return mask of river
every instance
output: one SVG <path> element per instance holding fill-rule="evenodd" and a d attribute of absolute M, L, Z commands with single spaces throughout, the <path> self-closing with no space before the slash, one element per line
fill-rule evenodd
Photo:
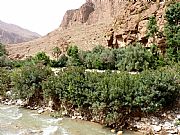
<path fill-rule="evenodd" d="M 79 120 L 74 120 L 66 118 L 53 118 L 48 115 L 42 114 L 38 114 L 37 111 L 30 110 L 22 108 L 20 108 L 16 106 L 12 106 L 0 105 L 0 135 L 113 135 L 115 134 L 111 133 L 109 129 L 107 129 L 100 125 L 92 122 L 83 121 Z M 122 135 L 140 135 L 137 133 L 127 132 Z"/>

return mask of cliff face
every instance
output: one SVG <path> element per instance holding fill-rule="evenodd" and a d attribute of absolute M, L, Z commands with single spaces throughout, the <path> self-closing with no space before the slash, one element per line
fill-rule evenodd
<path fill-rule="evenodd" d="M 22 28 L 18 26 L 12 24 L 8 24 L 4 22 L 0 21 L 0 42 L 4 44 L 20 43 L 23 42 L 29 41 L 40 37 L 40 35 L 34 32 L 32 32 L 28 30 Z"/>
<path fill-rule="evenodd" d="M 79 9 L 75 10 L 67 11 L 60 27 L 61 29 L 71 28 L 75 25 L 80 24 L 92 25 L 96 25 L 94 28 L 100 24 L 102 24 L 108 29 L 102 29 L 105 31 L 101 31 L 104 33 L 104 39 L 101 40 L 100 44 L 106 44 L 107 46 L 116 47 L 120 47 L 139 41 L 148 46 L 148 45 L 152 42 L 147 39 L 146 34 L 146 29 L 148 20 L 150 16 L 155 15 L 159 27 L 162 32 L 164 23 L 165 23 L 163 13 L 164 15 L 166 4 L 165 2 L 148 2 L 145 0 L 140 0 L 135 2 L 131 2 L 120 0 L 87 0 L 85 4 Z M 82 18 L 87 18 L 85 19 Z"/>
<path fill-rule="evenodd" d="M 87 22 L 91 13 L 95 10 L 94 8 L 94 4 L 92 2 L 88 2 L 84 4 L 79 8 L 81 9 L 72 10 L 68 10 L 65 14 L 62 22 L 60 27 L 65 28 L 72 26 L 72 25 L 85 23 Z"/>
<path fill-rule="evenodd" d="M 90 25 L 93 24 L 100 22 L 103 23 L 107 23 L 113 20 L 114 17 L 120 13 L 120 9 L 125 7 L 127 2 L 126 1 L 122 2 L 122 0 L 86 0 L 86 3 L 82 5 L 79 9 L 73 10 L 69 10 L 66 12 L 62 22 L 60 26 L 60 27 L 65 28 L 73 26 L 78 24 L 82 24 L 85 23 Z"/>
<path fill-rule="evenodd" d="M 161 32 L 163 30 L 163 26 L 165 22 L 164 17 L 164 13 L 168 2 L 148 2 L 145 0 L 139 0 L 135 2 L 129 2 L 126 0 L 86 0 L 86 3 L 82 5 L 79 9 L 72 10 L 68 10 L 64 16 L 63 20 L 59 28 L 45 36 L 30 42 L 15 45 L 17 47 L 9 46 L 7 48 L 9 51 L 10 57 L 14 58 L 17 54 L 26 56 L 33 55 L 40 51 L 44 51 L 51 56 L 52 48 L 56 46 L 60 47 L 64 51 L 66 51 L 68 44 L 73 45 L 77 45 L 81 49 L 85 50 L 89 50 L 98 45 L 108 46 L 113 47 L 121 47 L 138 41 L 143 43 L 145 46 L 149 46 L 151 39 L 147 39 L 146 34 L 146 29 L 148 20 L 150 16 L 155 15 L 157 22 Z M 156 43 L 160 42 L 162 43 L 165 41 L 158 41 L 162 39 L 158 39 Z"/>

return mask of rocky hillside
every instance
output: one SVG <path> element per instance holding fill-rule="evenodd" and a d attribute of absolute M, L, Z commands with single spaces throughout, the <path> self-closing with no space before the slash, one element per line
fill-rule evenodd
<path fill-rule="evenodd" d="M 65 52 L 68 45 L 77 45 L 81 49 L 85 50 L 89 50 L 98 45 L 108 46 L 115 47 L 121 47 L 133 43 L 137 41 L 142 42 L 147 47 L 151 42 L 151 38 L 149 41 L 146 37 L 146 28 L 148 20 L 150 16 L 155 15 L 160 31 L 162 31 L 165 22 L 164 17 L 164 13 L 167 6 L 169 2 L 148 2 L 145 0 L 140 0 L 135 2 L 131 2 L 120 0 L 86 0 L 86 3 L 82 5 L 79 9 L 72 10 L 68 10 L 65 14 L 62 22 L 59 28 L 51 32 L 45 36 L 35 40 L 28 42 L 15 45 L 17 46 L 11 45 L 7 46 L 9 53 L 11 58 L 17 58 L 17 56 L 24 57 L 35 54 L 40 51 L 44 51 L 50 55 L 51 55 L 53 47 L 58 46 Z M 164 43 L 163 38 L 159 37 L 161 38 L 156 42 L 163 44 Z"/>
<path fill-rule="evenodd" d="M 4 44 L 11 44 L 24 42 L 32 40 L 36 38 L 39 38 L 40 36 L 40 35 L 34 32 L 32 32 L 28 30 L 22 28 L 13 24 L 8 24 L 4 22 L 3 23 L 0 19 L 0 42 Z"/>

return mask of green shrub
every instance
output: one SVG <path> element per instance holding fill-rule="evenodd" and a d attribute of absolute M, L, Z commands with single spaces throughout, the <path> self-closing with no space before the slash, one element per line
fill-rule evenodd
<path fill-rule="evenodd" d="M 67 63 L 68 59 L 68 57 L 67 56 L 63 54 L 64 55 L 60 56 L 61 57 L 57 60 L 51 60 L 50 66 L 53 67 L 65 67 Z"/>
<path fill-rule="evenodd" d="M 7 54 L 5 48 L 5 47 L 1 42 L 0 44 L 0 57 Z"/>
<path fill-rule="evenodd" d="M 12 61 L 7 57 L 7 53 L 4 45 L 0 43 L 0 67 L 12 67 Z"/>
<path fill-rule="evenodd" d="M 59 47 L 55 46 L 57 47 L 53 48 L 53 50 L 52 54 L 56 59 L 57 60 L 58 60 L 62 52 Z"/>
<path fill-rule="evenodd" d="M 13 67 L 13 62 L 6 56 L 1 56 L 0 59 L 0 67 L 11 67 L 9 68 Z"/>
<path fill-rule="evenodd" d="M 10 91 L 11 86 L 10 71 L 4 68 L 0 68 L 0 95 L 2 96 L 6 96 L 6 92 L 9 91 Z"/>
<path fill-rule="evenodd" d="M 140 106 L 142 111 L 155 111 L 162 108 L 170 105 L 176 101 L 177 97 L 178 97 L 180 88 L 178 83 L 176 81 L 178 80 L 175 77 L 177 73 L 177 70 L 176 72 L 172 70 L 164 68 L 154 71 L 146 71 L 142 72 L 140 78 L 136 81 L 138 81 L 136 87 L 138 87 L 138 88 L 134 96 L 135 96 L 134 103 L 132 104 Z"/>
<path fill-rule="evenodd" d="M 132 71 L 142 71 L 142 70 L 151 68 L 150 65 L 152 63 L 151 59 L 152 55 L 149 51 L 140 44 L 135 45 L 137 46 L 129 46 L 126 48 L 122 50 L 120 48 L 118 52 L 117 50 L 116 58 L 117 62 L 116 60 L 116 66 L 119 70 Z"/>
<path fill-rule="evenodd" d="M 81 64 L 80 58 L 79 57 L 79 53 L 78 55 L 79 51 L 79 50 L 77 46 L 70 46 L 67 51 L 67 55 L 69 56 L 67 63 L 68 66 L 80 66 Z"/>
<path fill-rule="evenodd" d="M 49 56 L 47 56 L 45 52 L 40 52 L 36 54 L 32 59 L 35 64 L 39 63 L 39 62 L 43 64 L 44 65 L 49 65 L 50 64 L 50 60 Z"/>
<path fill-rule="evenodd" d="M 177 2 L 172 4 L 167 8 L 165 16 L 165 18 L 167 21 L 166 26 L 165 24 L 164 32 L 165 34 L 168 47 L 167 52 L 168 56 L 171 60 L 176 61 L 176 62 L 180 60 L 180 24 L 179 26 L 180 22 L 180 2 Z"/>
<path fill-rule="evenodd" d="M 147 27 L 147 37 L 152 37 L 153 39 L 153 43 L 155 43 L 155 36 L 157 35 L 158 29 L 156 18 L 155 16 L 151 16 L 149 19 Z"/>
<path fill-rule="evenodd" d="M 67 55 L 72 57 L 77 58 L 78 57 L 78 53 L 79 51 L 77 46 L 70 46 L 67 51 Z"/>
<path fill-rule="evenodd" d="M 52 99 L 56 101 L 65 107 L 69 113 L 74 109 L 78 109 L 82 115 L 88 116 L 89 119 L 93 119 L 98 122 L 102 121 L 109 126 L 115 127 L 119 125 L 124 125 L 125 120 L 135 115 L 137 111 L 144 113 L 155 112 L 161 109 L 171 105 L 175 102 L 179 95 L 180 86 L 179 83 L 180 78 L 179 75 L 180 69 L 179 71 L 180 66 L 178 64 L 174 67 L 165 67 L 161 69 L 157 70 L 144 71 L 139 74 L 132 75 L 127 72 L 113 73 L 110 71 L 106 71 L 105 73 L 91 72 L 87 72 L 82 68 L 73 67 L 65 69 L 59 72 L 58 76 L 51 76 L 48 80 L 43 82 L 44 97 L 47 99 Z"/>
<path fill-rule="evenodd" d="M 30 104 L 35 102 L 36 100 L 38 105 L 38 101 L 39 101 L 43 100 L 43 93 L 41 83 L 47 79 L 52 73 L 50 69 L 46 67 L 41 65 L 42 64 L 37 64 L 39 65 L 32 65 L 24 66 L 20 68 L 15 70 L 13 73 L 12 77 L 13 89 L 13 93 L 14 93 L 16 98 L 25 99 L 29 99 L 29 102 Z"/>
<path fill-rule="evenodd" d="M 115 69 L 115 56 L 113 51 L 109 49 L 105 49 L 104 47 L 99 46 L 95 47 L 91 52 L 89 51 L 83 53 L 85 53 L 84 56 L 83 62 L 82 62 L 85 67 L 91 69 Z"/>

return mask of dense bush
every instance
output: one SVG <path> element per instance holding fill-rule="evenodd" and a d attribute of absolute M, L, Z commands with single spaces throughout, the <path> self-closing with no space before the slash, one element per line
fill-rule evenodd
<path fill-rule="evenodd" d="M 0 95 L 2 96 L 6 96 L 6 92 L 10 90 L 11 86 L 10 71 L 4 68 L 1 68 L 0 66 Z"/>
<path fill-rule="evenodd" d="M 121 50 L 120 49 L 120 54 L 117 50 L 117 54 L 116 57 L 117 55 L 116 59 L 117 57 L 117 62 L 116 67 L 117 65 L 118 69 L 122 70 L 133 71 L 143 71 L 141 70 L 150 68 L 151 58 L 152 56 L 150 52 L 144 48 L 141 44 L 137 44 L 137 46 L 133 47 L 135 46 L 129 46 L 123 50 L 123 54 Z"/>
<path fill-rule="evenodd" d="M 105 49 L 105 48 L 101 46 L 98 46 L 96 47 L 90 52 L 91 51 L 87 52 L 87 53 L 84 59 L 84 63 L 83 64 L 86 68 L 93 69 L 115 69 L 115 56 L 114 52 L 110 49 Z"/>
<path fill-rule="evenodd" d="M 55 46 L 57 47 L 53 48 L 53 50 L 52 54 L 56 59 L 57 60 L 58 60 L 62 52 L 59 47 Z"/>
<path fill-rule="evenodd" d="M 65 67 L 67 63 L 68 59 L 68 57 L 67 56 L 63 54 L 64 55 L 62 55 L 56 60 L 51 60 L 50 65 L 52 67 Z"/>
<path fill-rule="evenodd" d="M 177 2 L 172 4 L 167 8 L 166 12 L 165 17 L 167 21 L 167 22 L 165 26 L 164 32 L 165 32 L 166 39 L 168 47 L 167 52 L 168 55 L 171 60 L 178 61 L 180 60 L 180 24 L 179 26 L 180 22 L 180 2 Z"/>
<path fill-rule="evenodd" d="M 7 57 L 7 53 L 5 49 L 5 46 L 4 45 L 0 43 L 0 67 L 12 67 L 12 63 L 11 60 Z"/>
<path fill-rule="evenodd" d="M 15 67 L 21 67 L 31 65 L 35 65 L 39 63 L 40 63 L 47 66 L 47 65 L 51 65 L 54 62 L 51 63 L 50 57 L 45 54 L 47 53 L 43 52 L 40 52 L 35 55 L 35 56 L 27 58 L 28 59 L 20 60 L 13 60 L 12 62 L 12 66 Z M 56 62 L 55 60 L 54 64 Z"/>
<path fill-rule="evenodd" d="M 69 56 L 67 63 L 68 66 L 80 66 L 81 64 L 81 62 L 78 54 L 79 52 L 79 50 L 77 46 L 70 46 L 67 51 L 67 55 Z"/>
<path fill-rule="evenodd" d="M 50 57 L 45 54 L 47 53 L 43 52 L 40 52 L 36 54 L 32 59 L 35 63 L 39 63 L 39 62 L 43 64 L 44 65 L 49 65 L 50 63 Z"/>
<path fill-rule="evenodd" d="M 1 42 L 0 44 L 0 57 L 7 54 L 5 48 L 5 47 Z"/>
<path fill-rule="evenodd" d="M 14 93 L 16 98 L 27 99 L 29 99 L 29 102 L 30 104 L 34 102 L 35 101 L 37 101 L 37 105 L 39 100 L 40 102 L 43 98 L 42 92 L 43 93 L 41 85 L 42 81 L 46 80 L 48 77 L 48 76 L 52 74 L 51 70 L 48 68 L 40 64 L 36 65 L 32 65 L 24 66 L 20 68 L 15 70 L 12 75 L 13 93 Z"/>
<path fill-rule="evenodd" d="M 71 105 L 68 109 L 77 109 L 81 110 L 81 114 L 86 116 L 87 115 L 95 120 L 99 122 L 103 120 L 106 125 L 113 126 L 117 126 L 117 123 L 124 124 L 120 122 L 125 122 L 126 119 L 131 117 L 131 115 L 137 111 L 144 112 L 154 112 L 158 110 L 173 104 L 179 95 L 180 86 L 179 83 L 180 78 L 179 73 L 179 65 L 175 68 L 165 68 L 157 70 L 148 71 L 144 71 L 139 74 L 132 75 L 126 72 L 116 73 L 112 73 L 108 71 L 104 73 L 91 72 L 87 72 L 82 68 L 68 68 L 63 71 L 59 72 L 58 76 L 51 76 L 48 80 L 43 82 L 44 97 L 48 97 L 45 99 L 56 99 L 53 101 L 57 101 L 62 104 L 67 103 Z M 86 111 L 86 113 L 83 112 Z"/>
<path fill-rule="evenodd" d="M 76 47 L 75 51 L 70 51 L 68 52 L 73 52 L 73 55 L 69 54 L 68 66 L 75 66 L 82 65 L 86 68 L 91 69 L 112 70 L 116 70 L 117 69 L 123 71 L 142 71 L 148 69 L 155 69 L 159 66 L 164 66 L 167 64 L 163 57 L 159 54 L 157 47 L 153 44 L 150 50 L 146 49 L 142 44 L 138 43 L 137 43 L 133 46 L 129 46 L 125 48 L 111 49 L 100 46 L 95 47 L 92 51 L 79 51 Z M 74 50 L 74 49 L 71 48 L 71 50 Z"/>
<path fill-rule="evenodd" d="M 6 56 L 1 56 L 0 59 L 0 67 L 7 67 L 12 68 L 13 66 L 13 62 Z"/>
<path fill-rule="evenodd" d="M 149 19 L 147 26 L 147 37 L 152 37 L 153 39 L 153 45 L 155 42 L 155 36 L 156 36 L 158 32 L 158 28 L 156 18 L 155 16 L 151 16 Z"/>

